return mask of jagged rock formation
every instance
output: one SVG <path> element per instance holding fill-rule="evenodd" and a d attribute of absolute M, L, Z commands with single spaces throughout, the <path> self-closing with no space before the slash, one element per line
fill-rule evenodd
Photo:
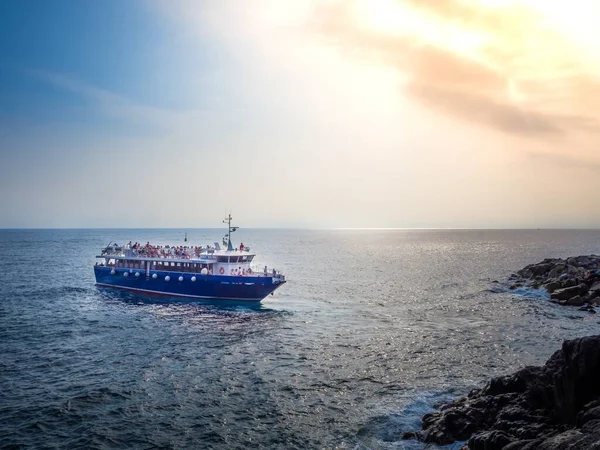
<path fill-rule="evenodd" d="M 526 367 L 511 375 L 492 379 L 484 388 L 475 390 L 464 397 L 440 407 L 438 411 L 424 416 L 422 431 L 405 433 L 405 438 L 415 437 L 425 442 L 446 445 L 454 442 L 467 441 L 463 448 L 475 450 L 533 450 L 600 449 L 600 336 L 590 336 L 564 342 L 561 348 L 541 367 Z"/>
<path fill-rule="evenodd" d="M 536 264 L 529 265 L 510 277 L 510 289 L 516 289 L 521 287 L 542 288 L 549 293 L 552 301 L 559 304 L 581 307 L 585 305 L 591 306 L 600 305 L 600 256 L 594 255 L 573 257 L 565 259 L 556 258 L 548 259 Z"/>

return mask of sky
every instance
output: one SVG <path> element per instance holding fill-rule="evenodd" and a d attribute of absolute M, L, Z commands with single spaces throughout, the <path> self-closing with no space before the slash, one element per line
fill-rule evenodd
<path fill-rule="evenodd" d="M 217 227 L 230 210 L 237 225 L 247 227 L 376 228 L 600 228 L 600 33 L 595 32 L 600 18 L 600 4 L 595 0 L 180 0 L 57 0 L 53 1 L 7 0 L 0 2 L 0 228 Z"/>

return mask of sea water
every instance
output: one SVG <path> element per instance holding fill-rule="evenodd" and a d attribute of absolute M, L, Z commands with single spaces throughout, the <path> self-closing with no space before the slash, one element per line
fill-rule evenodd
<path fill-rule="evenodd" d="M 523 366 L 543 364 L 565 339 L 599 332 L 599 319 L 593 314 L 551 304 L 543 295 L 516 295 L 503 287 L 512 272 L 545 258 L 600 253 L 600 231 L 360 230 L 240 230 L 232 236 L 258 253 L 255 263 L 282 270 L 289 282 L 258 305 L 167 301 L 94 287 L 93 267 L 98 250 L 112 241 L 186 245 L 204 245 L 221 240 L 223 230 L 144 230 L 0 230 L 0 443 L 5 448 L 179 448 L 384 449 L 423 448 L 417 442 L 400 440 L 402 433 L 419 428 L 421 416 L 442 400 L 454 398 L 498 375 L 507 374 Z"/>

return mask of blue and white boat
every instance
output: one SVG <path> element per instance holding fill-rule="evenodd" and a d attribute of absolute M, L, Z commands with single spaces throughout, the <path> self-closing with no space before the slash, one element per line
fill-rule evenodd
<path fill-rule="evenodd" d="M 252 264 L 256 254 L 242 244 L 237 248 L 233 247 L 230 234 L 239 227 L 231 227 L 231 214 L 224 221 L 228 226 L 228 231 L 223 241 L 224 249 L 216 242 L 211 246 L 165 246 L 133 244 L 122 246 L 110 244 L 96 257 L 102 260 L 96 263 L 94 269 L 97 286 L 122 289 L 152 295 L 210 300 L 226 300 L 259 302 L 286 282 L 285 275 L 269 267 L 256 268 Z"/>

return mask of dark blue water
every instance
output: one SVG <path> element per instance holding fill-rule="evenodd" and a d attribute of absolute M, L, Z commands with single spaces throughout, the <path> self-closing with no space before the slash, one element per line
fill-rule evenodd
<path fill-rule="evenodd" d="M 496 375 L 510 372 L 525 364 L 542 364 L 564 339 L 599 332 L 597 316 L 554 305 L 543 299 L 490 292 L 495 280 L 505 280 L 512 271 L 544 258 L 600 252 L 600 231 L 273 231 L 241 229 L 235 237 L 259 252 L 257 263 L 281 269 L 290 281 L 256 308 L 236 304 L 170 303 L 95 288 L 92 267 L 99 248 L 113 242 L 183 243 L 183 230 L 0 230 L 0 446 L 30 448 L 336 448 L 341 449 L 420 448 L 416 444 L 399 441 L 400 433 L 418 425 L 420 416 L 436 402 L 460 394 Z M 186 230 L 193 246 L 220 240 L 222 230 Z"/>

